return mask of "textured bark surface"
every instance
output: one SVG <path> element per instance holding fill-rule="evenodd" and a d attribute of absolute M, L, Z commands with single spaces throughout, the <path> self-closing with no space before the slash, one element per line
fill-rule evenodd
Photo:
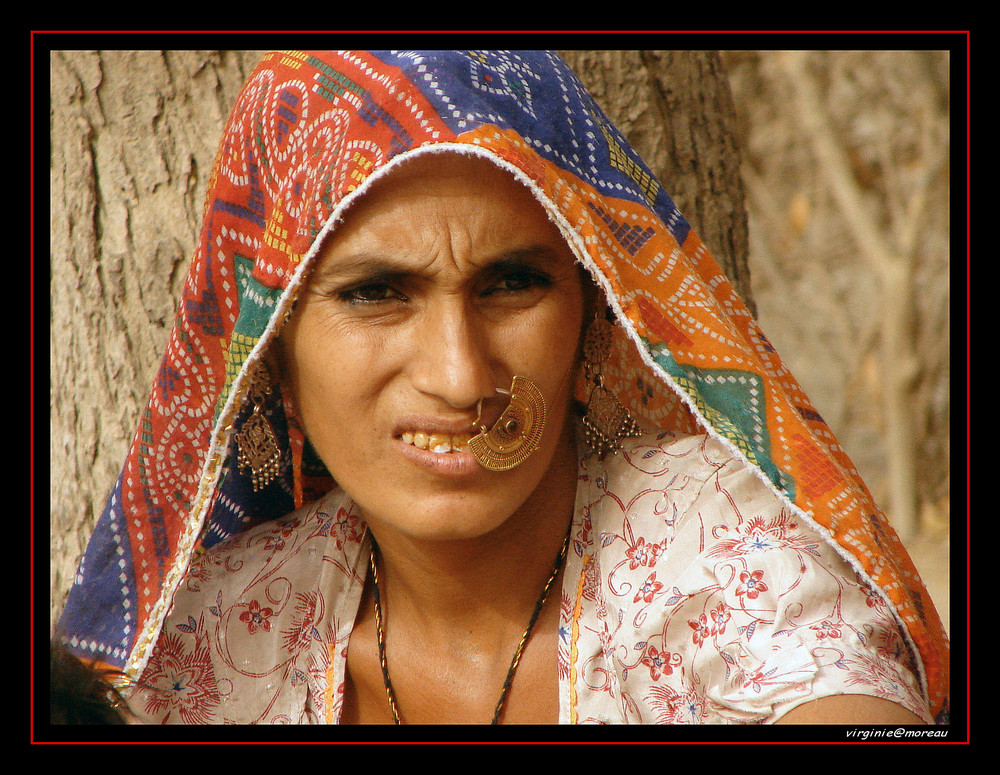
<path fill-rule="evenodd" d="M 51 602 L 53 614 L 60 610 L 78 561 L 131 442 L 165 343 L 200 221 L 205 187 L 223 125 L 253 57 L 240 52 L 188 51 L 99 52 L 74 51 L 51 54 L 50 163 L 51 334 L 50 339 Z"/>
<path fill-rule="evenodd" d="M 730 51 L 722 52 L 737 107 L 737 140 L 741 149 L 750 227 L 750 264 L 760 323 L 859 469 L 881 507 L 904 538 L 948 626 L 950 509 L 951 179 L 952 96 L 952 78 L 961 78 L 964 59 L 959 51 L 940 50 Z M 953 117 L 960 130 L 964 116 L 960 103 Z"/>

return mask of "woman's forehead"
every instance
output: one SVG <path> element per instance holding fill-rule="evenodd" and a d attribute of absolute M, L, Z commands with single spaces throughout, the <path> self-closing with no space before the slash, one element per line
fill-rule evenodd
<path fill-rule="evenodd" d="M 544 215 L 544 209 L 525 185 L 519 182 L 511 172 L 485 157 L 449 151 L 425 153 L 404 159 L 392 166 L 361 195 L 347 212 L 348 219 L 353 212 L 370 209 L 385 201 L 402 202 L 432 195 L 440 200 L 474 198 L 504 202 L 518 202 L 529 209 L 536 209 L 540 215 Z"/>
<path fill-rule="evenodd" d="M 330 234 L 318 260 L 323 272 L 348 272 L 361 265 L 429 259 L 439 250 L 457 250 L 478 262 L 488 263 L 499 260 L 525 260 L 548 263 L 574 260 L 567 243 L 536 197 L 509 172 L 489 161 L 453 153 L 435 153 L 408 160 L 386 174 L 353 204 Z"/>

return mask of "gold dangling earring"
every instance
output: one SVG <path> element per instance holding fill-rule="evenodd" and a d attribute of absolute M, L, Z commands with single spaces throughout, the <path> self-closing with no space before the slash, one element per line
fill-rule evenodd
<path fill-rule="evenodd" d="M 610 451 L 613 455 L 622 448 L 622 439 L 641 435 L 641 431 L 631 414 L 605 386 L 601 369 L 611 354 L 613 324 L 602 313 L 598 313 L 586 332 L 583 351 L 586 382 L 591 386 L 586 413 L 582 421 L 584 428 L 586 444 L 601 458 Z"/>
<path fill-rule="evenodd" d="M 474 427 L 480 432 L 469 441 L 469 448 L 482 466 L 492 471 L 505 471 L 520 465 L 539 447 L 547 417 L 544 397 L 536 385 L 526 378 L 514 375 L 510 391 L 497 388 L 497 392 L 508 395 L 511 401 L 490 430 L 479 424 L 483 400 L 479 401 L 479 414 L 474 422 Z"/>
<path fill-rule="evenodd" d="M 253 405 L 253 409 L 236 438 L 238 449 L 237 461 L 241 472 L 250 469 L 252 486 L 255 492 L 264 488 L 279 474 L 281 455 L 276 436 L 264 413 L 264 402 L 272 390 L 268 371 L 265 365 L 257 363 L 251 366 L 248 374 L 249 384 L 247 394 Z"/>

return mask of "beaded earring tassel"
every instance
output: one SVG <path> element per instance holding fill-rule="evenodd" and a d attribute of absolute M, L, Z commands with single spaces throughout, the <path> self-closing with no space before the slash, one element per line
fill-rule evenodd
<path fill-rule="evenodd" d="M 614 454 L 621 449 L 623 439 L 641 435 L 641 431 L 631 414 L 605 386 L 601 369 L 611 352 L 613 326 L 603 314 L 599 314 L 587 329 L 584 345 L 584 364 L 586 379 L 591 388 L 586 413 L 582 421 L 584 428 L 584 438 L 589 447 L 600 457 L 610 453 Z"/>
<path fill-rule="evenodd" d="M 252 411 L 236 438 L 238 449 L 237 462 L 241 472 L 250 471 L 252 486 L 255 492 L 264 489 L 278 474 L 280 469 L 281 455 L 276 436 L 264 412 L 265 401 L 272 391 L 269 374 L 265 366 L 254 363 L 249 374 L 248 397 L 253 406 Z"/>

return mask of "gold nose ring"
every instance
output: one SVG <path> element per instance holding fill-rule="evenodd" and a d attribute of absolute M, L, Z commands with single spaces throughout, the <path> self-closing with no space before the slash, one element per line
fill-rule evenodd
<path fill-rule="evenodd" d="M 510 402 L 490 429 L 480 424 L 483 399 L 479 400 L 477 416 L 472 426 L 479 432 L 469 442 L 469 447 L 479 463 L 488 470 L 499 471 L 509 470 L 523 463 L 539 447 L 547 416 L 546 406 L 542 393 L 534 383 L 522 376 L 513 376 L 510 391 L 496 387 L 497 393 L 509 396 Z"/>

